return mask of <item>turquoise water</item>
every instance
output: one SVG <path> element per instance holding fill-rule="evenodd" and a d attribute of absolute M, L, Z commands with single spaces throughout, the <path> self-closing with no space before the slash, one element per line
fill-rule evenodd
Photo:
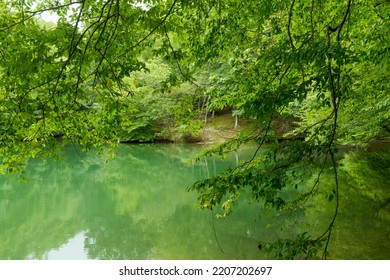
<path fill-rule="evenodd" d="M 316 207 L 290 213 L 281 213 L 265 209 L 245 199 L 240 200 L 231 216 L 224 220 L 215 219 L 215 213 L 198 209 L 196 205 L 197 194 L 186 190 L 193 182 L 217 174 L 227 167 L 234 167 L 244 158 L 251 154 L 246 150 L 232 154 L 224 161 L 217 159 L 203 159 L 195 164 L 187 162 L 204 147 L 196 145 L 145 144 L 141 145 L 122 145 L 115 159 L 105 162 L 104 156 L 80 152 L 74 147 L 64 148 L 64 162 L 32 160 L 24 175 L 30 182 L 24 183 L 16 176 L 0 177 L 0 259 L 207 259 L 266 259 L 271 257 L 257 247 L 260 242 L 268 242 L 278 238 L 291 238 L 308 228 L 321 231 L 328 222 L 334 210 L 319 196 Z M 341 207 L 329 248 L 331 259 L 390 259 L 390 206 L 387 202 L 389 195 L 389 168 L 388 164 L 389 152 L 353 153 L 341 159 Z M 331 176 L 324 174 L 324 189 Z"/>

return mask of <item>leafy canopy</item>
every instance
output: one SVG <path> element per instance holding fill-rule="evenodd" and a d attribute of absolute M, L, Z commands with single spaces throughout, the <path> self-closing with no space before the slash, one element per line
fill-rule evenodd
<path fill-rule="evenodd" d="M 195 184 L 190 189 L 199 191 L 200 207 L 210 209 L 222 204 L 222 216 L 228 214 L 244 189 L 249 190 L 256 201 L 278 209 L 302 207 L 318 189 L 322 171 L 328 166 L 333 169 L 334 187 L 328 198 L 334 203 L 335 211 L 329 225 L 318 238 L 303 233 L 292 245 L 306 244 L 288 256 L 295 257 L 304 252 L 317 252 L 309 246 L 325 241 L 324 258 L 339 207 L 338 177 L 335 146 L 342 143 L 366 145 L 371 139 L 389 135 L 389 90 L 390 2 L 385 0 L 318 0 L 230 1 L 152 0 L 148 1 L 106 0 L 54 1 L 50 0 L 22 1 L 0 0 L 0 173 L 20 172 L 29 158 L 55 156 L 59 137 L 64 143 L 75 143 L 87 148 L 101 149 L 115 145 L 121 140 L 149 140 L 155 137 L 154 127 L 164 124 L 180 128 L 184 134 L 199 126 L 199 113 L 193 110 L 203 97 L 202 110 L 233 108 L 236 115 L 254 120 L 255 126 L 244 134 L 205 153 L 224 153 L 252 140 L 259 146 L 252 159 L 239 168 Z M 305 140 L 278 143 L 274 129 L 277 119 L 290 119 L 296 122 L 285 138 Z M 320 164 L 318 178 L 311 187 L 300 188 L 305 167 Z M 294 201 L 289 201 L 282 195 L 285 189 L 303 189 Z M 57 23 L 47 23 L 38 17 L 49 11 L 59 17 Z M 172 88 L 184 82 L 185 95 L 178 89 L 171 95 Z M 182 125 L 170 122 L 172 117 Z M 261 149 L 266 143 L 270 144 L 266 150 Z"/>

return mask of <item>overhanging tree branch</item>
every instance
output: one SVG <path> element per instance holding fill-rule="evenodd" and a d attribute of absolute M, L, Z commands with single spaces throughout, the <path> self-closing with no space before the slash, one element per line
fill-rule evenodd
<path fill-rule="evenodd" d="M 336 164 L 333 148 L 333 144 L 335 140 L 336 136 L 336 132 L 338 120 L 338 113 L 339 105 L 341 98 L 339 92 L 339 88 L 336 88 L 334 74 L 332 68 L 332 57 L 331 53 L 328 53 L 328 60 L 327 65 L 329 76 L 331 96 L 331 101 L 333 109 L 333 122 L 330 134 L 328 146 L 327 153 L 329 153 L 331 158 L 334 176 L 336 206 L 334 212 L 333 217 L 327 228 L 321 236 L 317 240 L 317 241 L 321 239 L 326 235 L 326 244 L 323 253 L 323 259 L 327 259 L 327 252 L 330 239 L 333 228 L 339 209 L 339 185 L 337 167 L 337 162 Z M 350 12 L 350 7 L 353 0 L 348 0 L 346 7 L 345 12 L 342 19 L 339 24 L 335 27 L 328 26 L 327 31 L 327 40 L 328 50 L 331 46 L 331 33 L 337 32 L 337 44 L 340 44 L 340 34 Z M 337 79 L 339 79 L 340 71 L 336 74 L 338 75 Z"/>
<path fill-rule="evenodd" d="M 126 49 L 126 53 L 129 49 L 133 49 L 139 46 L 140 45 L 149 38 L 152 34 L 156 32 L 156 30 L 162 26 L 173 12 L 175 6 L 177 2 L 177 0 L 174 0 L 168 11 L 161 21 L 146 35 L 140 40 L 135 44 L 130 47 L 131 48 Z M 125 52 L 120 55 L 121 57 Z"/>
<path fill-rule="evenodd" d="M 180 74 L 189 82 L 197 87 L 199 87 L 199 85 L 192 80 L 194 79 L 192 79 L 185 73 L 183 71 L 178 58 L 175 50 L 174 49 L 168 33 L 166 28 L 165 23 L 163 26 L 165 35 L 167 39 L 168 44 L 172 52 L 174 58 L 178 67 Z"/>

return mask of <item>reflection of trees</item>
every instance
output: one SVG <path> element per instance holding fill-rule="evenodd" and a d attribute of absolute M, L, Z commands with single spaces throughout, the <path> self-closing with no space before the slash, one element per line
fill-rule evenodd
<path fill-rule="evenodd" d="M 135 222 L 131 217 L 127 216 L 114 215 L 114 216 L 96 219 L 90 223 L 85 242 L 85 249 L 87 249 L 89 257 L 93 259 L 105 259 L 109 260 L 114 259 L 153 259 L 153 249 L 157 244 L 157 232 L 153 231 L 153 227 L 150 223 L 150 221 L 141 221 Z"/>
<path fill-rule="evenodd" d="M 76 186 L 72 184 L 69 177 L 70 170 L 52 163 L 48 165 L 36 162 L 33 168 L 28 169 L 26 175 L 30 180 L 29 184 L 22 183 L 19 179 L 14 177 L 6 178 L 2 178 L 4 184 L 9 187 L 5 190 L 0 191 L 0 204 L 4 204 L 3 212 L 0 216 L 0 259 L 7 259 L 44 258 L 46 252 L 53 248 L 57 248 L 71 237 L 82 229 L 82 221 L 85 217 L 80 213 L 85 213 L 85 208 L 82 202 L 82 197 L 80 191 L 76 190 Z M 80 181 L 79 187 L 83 187 L 83 183 Z"/>
<path fill-rule="evenodd" d="M 74 147 L 70 146 L 63 149 L 63 163 L 52 160 L 45 161 L 37 160 L 31 161 L 24 175 L 30 181 L 26 184 L 20 181 L 19 177 L 2 177 L 0 186 L 0 205 L 4 205 L 0 217 L 0 259 L 19 259 L 32 258 L 36 259 L 46 258 L 46 253 L 63 245 L 72 237 L 85 229 L 86 221 L 94 217 L 95 205 L 89 198 L 98 191 L 97 197 L 106 194 L 102 190 L 102 186 L 99 180 L 102 166 L 102 159 L 91 154 L 83 154 Z M 102 204 L 97 207 L 102 208 Z"/>
<path fill-rule="evenodd" d="M 195 211 L 189 206 L 184 205 L 176 209 L 175 213 L 166 220 L 166 231 L 160 239 L 160 243 L 161 257 L 165 259 L 254 259 L 265 258 L 264 254 L 257 249 L 258 235 L 256 231 L 256 225 L 248 216 L 249 205 L 242 207 L 238 207 L 237 213 L 234 213 L 232 219 L 222 220 L 215 219 L 214 213 L 210 213 Z M 245 217 L 240 215 L 240 210 L 247 213 Z M 175 237 L 177 236 L 181 237 L 180 239 L 168 237 Z"/>
<path fill-rule="evenodd" d="M 72 148 L 64 150 L 65 163 L 33 161 L 24 175 L 31 180 L 27 185 L 15 177 L 1 178 L 0 191 L 0 259 L 45 258 L 48 251 L 59 247 L 80 231 L 86 231 L 85 248 L 90 258 L 102 259 L 260 259 L 269 257 L 257 248 L 258 242 L 270 242 L 278 238 L 289 238 L 308 226 L 320 232 L 332 213 L 327 212 L 329 201 L 332 185 L 327 183 L 328 174 L 326 169 L 322 174 L 323 193 L 318 193 L 313 202 L 317 207 L 295 210 L 273 212 L 242 200 L 235 206 L 232 216 L 223 221 L 210 218 L 214 213 L 199 210 L 194 207 L 197 194 L 186 192 L 186 186 L 207 175 L 205 160 L 191 166 L 184 163 L 199 151 L 200 147 L 161 145 L 122 146 L 116 158 L 105 165 L 102 158 L 89 153 L 81 156 Z M 335 228 L 335 236 L 330 245 L 330 258 L 390 259 L 389 233 L 390 209 L 386 202 L 388 198 L 389 164 L 389 150 L 378 153 L 352 153 L 339 160 L 342 167 L 340 177 L 341 194 L 344 207 L 340 209 L 340 216 Z M 207 165 L 211 172 L 219 171 L 228 164 L 209 158 Z M 309 174 L 308 187 L 317 178 Z M 234 155 L 230 162 L 235 163 Z M 224 252 L 218 246 L 216 238 Z M 294 195 L 286 192 L 286 196 Z"/>
<path fill-rule="evenodd" d="M 113 208 L 108 211 L 99 211 L 95 214 L 100 218 L 90 221 L 86 247 L 91 258 L 104 259 L 139 259 L 164 257 L 165 253 L 160 250 L 163 243 L 168 239 L 180 244 L 182 239 L 188 238 L 170 230 L 166 220 L 180 220 L 180 215 L 184 215 L 186 211 L 178 211 L 177 209 L 187 208 L 194 212 L 198 212 L 193 206 L 197 195 L 187 192 L 185 187 L 202 175 L 201 165 L 193 167 L 184 164 L 185 161 L 191 158 L 191 152 L 194 156 L 197 150 L 192 150 L 187 147 L 164 145 L 140 145 L 134 146 L 130 145 L 122 147 L 115 160 L 105 167 L 104 174 L 102 181 L 106 184 L 105 188 L 106 194 L 114 200 Z M 179 229 L 185 224 L 177 223 L 173 227 Z M 194 226 L 187 220 L 188 226 Z"/>
<path fill-rule="evenodd" d="M 343 154 L 338 163 L 341 167 L 339 172 L 340 182 L 340 190 L 341 206 L 337 223 L 335 224 L 334 237 L 330 244 L 329 255 L 331 259 L 390 259 L 390 229 L 389 225 L 390 217 L 390 207 L 383 207 L 386 200 L 389 196 L 388 194 L 390 151 L 387 149 L 375 152 L 359 151 L 350 152 Z M 323 192 L 319 193 L 312 201 L 313 207 L 306 208 L 304 212 L 305 217 L 302 221 L 310 226 L 312 230 L 320 230 L 330 218 L 328 209 L 328 205 L 335 202 L 330 200 L 329 196 L 332 192 L 333 188 L 331 171 L 325 170 L 322 175 L 321 183 Z"/>
<path fill-rule="evenodd" d="M 383 203 L 386 199 L 390 198 L 390 195 L 388 194 L 389 188 L 388 182 L 390 181 L 390 151 L 381 150 L 383 151 L 377 152 L 366 153 L 352 152 L 348 153 L 341 162 L 343 168 L 344 176 L 349 178 L 349 184 L 352 189 L 359 192 L 368 198 L 368 199 Z"/>
<path fill-rule="evenodd" d="M 204 161 L 191 166 L 184 163 L 200 151 L 201 147 L 180 145 L 130 145 L 122 147 L 115 160 L 105 167 L 101 179 L 105 185 L 106 196 L 112 198 L 112 208 L 95 212 L 96 218 L 89 221 L 86 245 L 91 258 L 104 259 L 142 259 L 146 258 L 169 259 L 184 259 L 225 258 L 217 247 L 211 243 L 215 242 L 209 213 L 199 211 L 193 206 L 196 201 L 196 194 L 187 192 L 185 187 L 206 175 Z M 223 165 L 220 161 L 214 160 L 208 166 L 221 172 Z M 226 227 L 223 231 L 227 233 L 231 230 Z M 225 167 L 230 162 L 224 162 Z M 96 197 L 90 200 L 96 202 Z"/>
<path fill-rule="evenodd" d="M 339 258 L 360 259 L 390 259 L 390 205 L 385 203 L 390 197 L 389 193 L 390 171 L 390 148 L 369 152 L 351 152 L 341 161 L 342 169 L 341 174 L 344 186 L 343 204 L 347 206 L 341 210 L 339 225 L 339 233 L 334 243 L 334 257 Z"/>
<path fill-rule="evenodd" d="M 85 242 L 89 255 L 94 258 L 149 258 L 157 246 L 158 237 L 165 230 L 164 222 L 175 213 L 178 206 L 186 204 L 191 208 L 196 199 L 196 195 L 186 191 L 185 187 L 205 174 L 201 163 L 193 167 L 183 164 L 199 151 L 200 147 L 192 149 L 184 146 L 158 145 L 145 145 L 131 146 L 122 146 L 116 159 L 105 165 L 103 158 L 90 153 L 82 153 L 74 147 L 66 147 L 63 152 L 64 162 L 60 163 L 51 160 L 47 163 L 37 160 L 31 162 L 24 175 L 30 180 L 28 184 L 22 183 L 18 177 L 1 178 L 0 197 L 0 259 L 45 258 L 47 252 L 59 247 L 80 231 L 86 230 L 88 238 Z"/>

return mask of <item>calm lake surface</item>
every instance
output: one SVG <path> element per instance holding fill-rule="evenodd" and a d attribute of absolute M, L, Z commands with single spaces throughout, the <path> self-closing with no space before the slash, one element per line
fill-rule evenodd
<path fill-rule="evenodd" d="M 52 160 L 32 160 L 24 175 L 29 179 L 28 183 L 21 182 L 18 176 L 0 177 L 0 259 L 210 259 L 269 259 L 273 257 L 258 249 L 258 243 L 269 242 L 278 238 L 294 238 L 297 234 L 308 230 L 320 233 L 325 229 L 333 214 L 331 204 L 326 198 L 327 185 L 332 183 L 331 172 L 324 171 L 322 187 L 324 194 L 319 194 L 306 211 L 280 212 L 268 210 L 244 198 L 240 200 L 232 215 L 223 220 L 215 218 L 215 213 L 196 208 L 197 192 L 187 192 L 186 188 L 196 181 L 212 176 L 250 156 L 250 148 L 231 155 L 224 161 L 217 159 L 205 159 L 193 164 L 187 162 L 205 147 L 195 145 L 146 144 L 142 145 L 122 145 L 115 159 L 105 163 L 104 157 L 92 153 L 82 154 L 74 147 L 66 147 L 63 152 L 65 159 L 63 163 Z M 341 205 L 335 228 L 329 247 L 330 259 L 390 259 L 390 233 L 389 148 L 378 151 L 354 152 L 340 157 Z M 315 171 L 308 181 L 316 179 Z"/>

